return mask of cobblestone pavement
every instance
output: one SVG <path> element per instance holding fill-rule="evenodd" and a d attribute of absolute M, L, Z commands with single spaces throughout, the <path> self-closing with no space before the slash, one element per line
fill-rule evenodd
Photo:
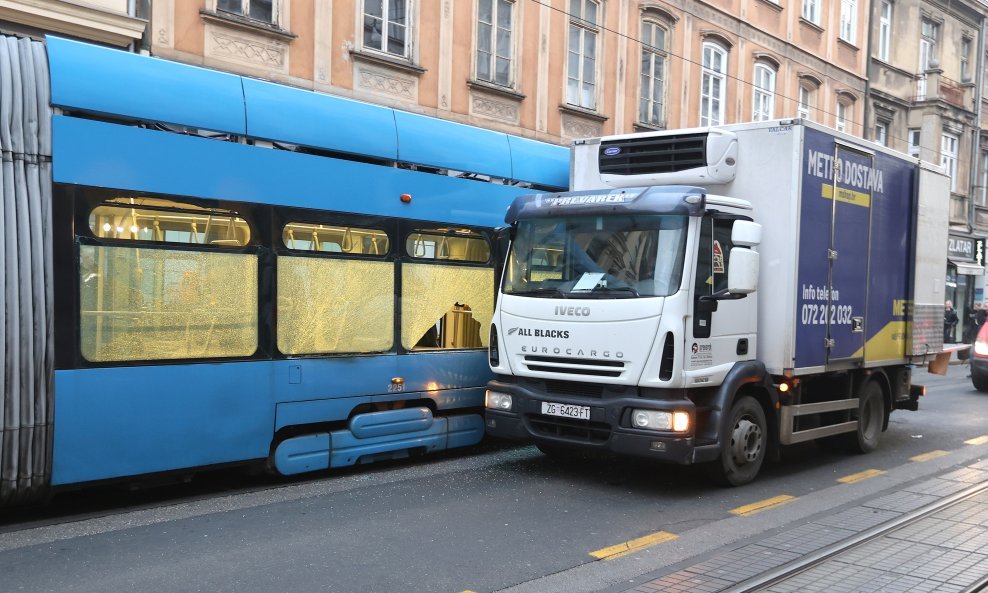
<path fill-rule="evenodd" d="M 736 593 L 749 590 L 777 593 L 925 593 L 929 592 L 956 593 L 968 591 L 988 577 L 988 488 L 932 513 L 919 515 L 924 508 L 979 487 L 988 486 L 988 461 L 981 462 L 902 488 L 836 514 L 781 530 L 765 538 L 738 543 L 733 549 L 716 553 L 700 562 L 639 584 L 627 593 Z M 759 583 L 772 571 L 783 571 L 815 556 L 822 560 L 802 571 L 778 581 Z M 887 532 L 876 534 L 884 525 L 919 514 L 914 520 Z M 837 549 L 854 539 L 865 539 L 860 544 L 842 552 Z"/>

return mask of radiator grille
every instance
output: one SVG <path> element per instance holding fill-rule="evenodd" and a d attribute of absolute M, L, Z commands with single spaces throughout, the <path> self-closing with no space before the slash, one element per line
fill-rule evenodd
<path fill-rule="evenodd" d="M 623 375 L 625 367 L 625 361 L 606 360 L 584 359 L 544 356 L 525 356 L 524 363 L 530 371 L 571 375 L 607 377 L 619 377 Z"/>
<path fill-rule="evenodd" d="M 599 443 L 606 442 L 610 436 L 610 426 L 604 423 L 536 415 L 529 415 L 528 419 L 533 432 L 541 435 L 588 443 Z"/>
<path fill-rule="evenodd" d="M 559 395 L 571 395 L 598 398 L 602 397 L 604 387 L 603 384 L 561 381 L 554 381 L 550 380 L 545 382 L 545 388 L 548 393 Z"/>
<path fill-rule="evenodd" d="M 601 174 L 624 175 L 634 175 L 675 172 L 706 166 L 706 132 L 697 134 L 681 134 L 668 136 L 602 141 L 599 150 L 599 170 Z"/>

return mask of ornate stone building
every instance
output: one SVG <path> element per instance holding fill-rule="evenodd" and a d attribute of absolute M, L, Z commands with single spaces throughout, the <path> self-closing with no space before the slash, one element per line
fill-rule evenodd
<path fill-rule="evenodd" d="M 564 144 L 572 138 L 664 127 L 675 128 L 801 115 L 860 135 L 866 85 L 867 4 L 860 0 L 350 0 L 155 0 L 152 4 L 150 46 L 153 55 L 235 72 Z"/>
<path fill-rule="evenodd" d="M 946 277 L 947 295 L 963 315 L 971 311 L 973 302 L 984 300 L 983 237 L 988 228 L 988 203 L 986 199 L 988 172 L 988 130 L 986 94 L 985 27 L 987 5 L 977 0 L 942 2 L 935 0 L 875 0 L 873 4 L 869 74 L 870 90 L 866 118 L 868 122 L 866 137 L 900 151 L 943 166 L 951 179 L 949 264 Z"/>
<path fill-rule="evenodd" d="M 145 32 L 146 20 L 139 15 L 141 10 L 150 0 L 88 0 L 81 2 L 62 0 L 0 0 L 0 32 L 10 34 L 38 37 L 51 33 L 117 47 L 133 49 L 138 48 Z"/>

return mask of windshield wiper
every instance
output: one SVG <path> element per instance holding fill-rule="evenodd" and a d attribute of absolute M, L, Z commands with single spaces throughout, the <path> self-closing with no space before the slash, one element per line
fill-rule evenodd
<path fill-rule="evenodd" d="M 521 296 L 546 297 L 558 296 L 564 298 L 568 298 L 568 296 L 557 288 L 543 287 L 526 291 L 516 291 L 505 293 L 515 296 Z"/>
<path fill-rule="evenodd" d="M 627 292 L 636 297 L 640 297 L 639 293 L 633 286 L 607 286 L 600 284 L 591 289 L 591 293 L 600 292 Z"/>

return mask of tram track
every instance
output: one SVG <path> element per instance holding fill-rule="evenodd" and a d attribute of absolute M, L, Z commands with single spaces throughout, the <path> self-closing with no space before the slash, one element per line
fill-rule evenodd
<path fill-rule="evenodd" d="M 851 537 L 803 556 L 788 563 L 741 582 L 720 593 L 753 593 L 765 591 L 798 575 L 839 557 L 868 543 L 886 536 L 972 498 L 988 490 L 988 482 L 984 482 L 943 498 L 937 501 L 896 518 L 863 531 Z M 961 593 L 980 593 L 988 591 L 988 574 L 966 587 Z"/>

